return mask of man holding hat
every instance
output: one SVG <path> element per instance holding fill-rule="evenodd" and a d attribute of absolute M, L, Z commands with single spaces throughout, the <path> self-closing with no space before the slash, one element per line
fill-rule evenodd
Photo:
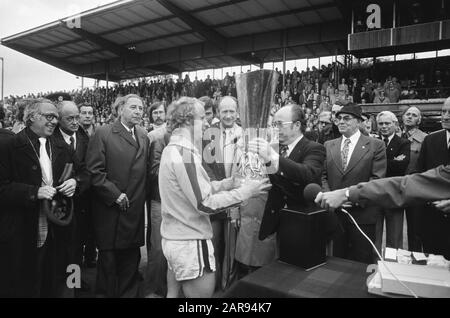
<path fill-rule="evenodd" d="M 323 185 L 324 190 L 328 191 L 348 187 L 359 183 L 381 178 L 385 176 L 387 164 L 385 146 L 383 141 L 360 134 L 359 127 L 363 119 L 360 106 L 353 103 L 349 103 L 336 113 L 336 124 L 343 137 L 325 142 L 326 158 Z M 338 210 L 338 214 L 344 233 L 334 240 L 332 255 L 366 263 L 371 263 L 374 259 L 371 245 L 358 230 L 348 216 Z M 376 207 L 363 208 L 355 206 L 347 209 L 367 236 L 374 242 L 376 225 L 380 218 L 380 209 Z"/>

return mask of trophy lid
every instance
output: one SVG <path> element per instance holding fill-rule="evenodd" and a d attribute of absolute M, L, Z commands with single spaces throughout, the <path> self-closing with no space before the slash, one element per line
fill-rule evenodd
<path fill-rule="evenodd" d="M 271 106 L 272 107 L 279 76 L 278 72 L 271 70 L 256 70 L 258 71 L 249 72 L 236 75 L 236 86 L 239 109 L 240 119 L 243 129 L 250 128 L 267 128 L 267 123 L 269 118 Z"/>

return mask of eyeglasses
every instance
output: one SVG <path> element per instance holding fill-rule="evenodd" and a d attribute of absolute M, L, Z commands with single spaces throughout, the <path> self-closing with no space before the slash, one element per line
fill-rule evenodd
<path fill-rule="evenodd" d="M 58 115 L 53 114 L 49 114 L 41 113 L 39 114 L 41 117 L 45 117 L 45 119 L 49 122 L 53 121 L 55 119 L 59 120 L 57 119 L 59 118 Z"/>
<path fill-rule="evenodd" d="M 285 125 L 287 124 L 291 124 L 294 122 L 290 121 L 281 122 L 283 121 L 281 121 L 277 121 L 279 122 L 274 122 L 272 123 L 272 127 L 276 128 L 280 128 Z"/>
<path fill-rule="evenodd" d="M 75 121 L 79 122 L 78 121 L 80 120 L 80 116 L 69 116 L 64 118 L 66 119 L 66 120 L 71 123 Z"/>
<path fill-rule="evenodd" d="M 351 120 L 355 118 L 351 116 L 339 116 L 337 117 L 336 118 L 336 119 L 338 122 L 342 120 L 345 122 L 349 122 Z"/>

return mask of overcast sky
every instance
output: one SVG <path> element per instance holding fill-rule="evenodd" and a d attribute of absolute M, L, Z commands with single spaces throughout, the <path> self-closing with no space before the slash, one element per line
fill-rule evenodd
<path fill-rule="evenodd" d="M 5 73 L 4 96 L 52 91 L 69 90 L 81 88 L 81 79 L 76 79 L 75 75 L 63 71 L 13 50 L 0 45 L 0 57 L 3 57 L 5 62 Z M 116 1 L 114 0 L 0 0 L 0 38 L 4 38 L 74 14 L 85 10 Z M 92 80 L 85 80 L 85 86 L 91 86 L 95 82 Z"/>

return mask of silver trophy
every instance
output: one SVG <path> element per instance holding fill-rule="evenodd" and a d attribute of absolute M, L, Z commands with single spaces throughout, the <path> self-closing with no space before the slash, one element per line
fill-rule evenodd
<path fill-rule="evenodd" d="M 244 178 L 258 179 L 267 177 L 267 172 L 266 167 L 259 155 L 248 152 L 248 145 L 249 141 L 255 138 L 264 138 L 270 143 L 275 143 L 278 139 L 278 131 L 268 126 L 268 122 L 271 108 L 274 103 L 274 97 L 279 75 L 276 71 L 268 70 L 259 70 L 236 75 L 236 82 L 237 96 L 239 104 L 239 111 L 241 123 L 243 131 L 244 154 L 241 158 L 239 174 Z"/>

